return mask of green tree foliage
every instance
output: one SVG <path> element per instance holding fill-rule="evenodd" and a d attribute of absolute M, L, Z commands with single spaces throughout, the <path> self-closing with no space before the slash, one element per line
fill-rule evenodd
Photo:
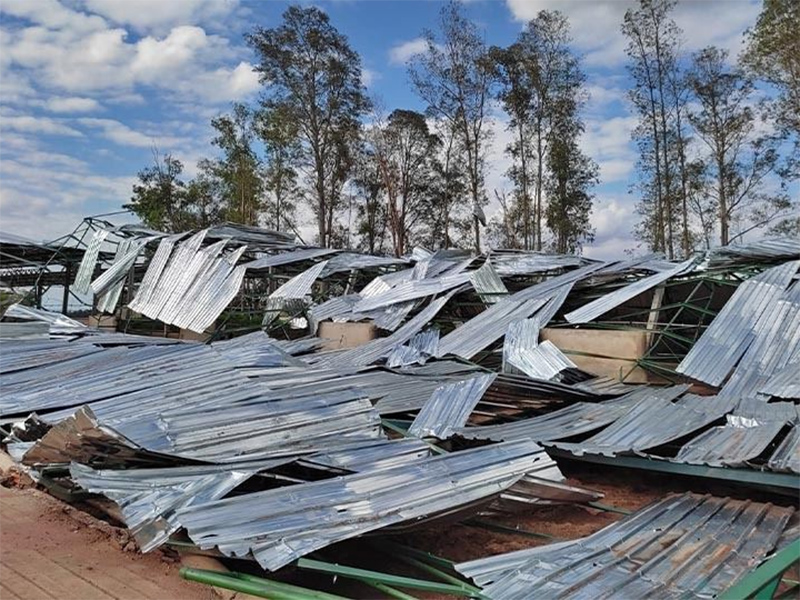
<path fill-rule="evenodd" d="M 676 0 L 641 0 L 637 8 L 626 11 L 621 31 L 629 39 L 626 51 L 629 58 L 628 67 L 634 82 L 629 96 L 639 115 L 640 121 L 633 134 L 640 151 L 638 166 L 639 182 L 634 188 L 641 196 L 638 210 L 642 219 L 635 233 L 654 250 L 664 252 L 672 259 L 679 253 L 686 255 L 692 250 L 687 203 L 687 187 L 685 152 L 686 141 L 683 129 L 685 102 L 683 82 L 679 72 L 680 31 L 671 16 Z"/>
<path fill-rule="evenodd" d="M 407 252 L 414 232 L 431 205 L 431 182 L 433 178 L 435 157 L 440 141 L 436 135 L 430 132 L 424 115 L 414 111 L 399 109 L 392 112 L 386 124 L 377 124 L 370 133 L 374 149 L 374 155 L 386 200 L 386 215 L 394 255 L 400 256 Z"/>
<path fill-rule="evenodd" d="M 300 153 L 299 131 L 297 123 L 291 118 L 291 114 L 280 106 L 273 109 L 263 109 L 257 113 L 255 127 L 258 135 L 264 145 L 265 151 L 264 185 L 267 196 L 263 204 L 263 215 L 267 226 L 279 231 L 297 231 L 297 204 L 303 195 L 298 180 L 298 174 L 296 166 Z"/>
<path fill-rule="evenodd" d="M 720 244 L 726 245 L 736 238 L 731 233 L 733 225 L 742 225 L 739 236 L 757 226 L 763 226 L 786 214 L 792 207 L 792 200 L 784 192 L 770 193 L 769 177 L 775 174 L 779 166 L 778 140 L 775 136 L 759 135 L 757 115 L 752 102 L 754 83 L 741 69 L 728 65 L 726 51 L 713 47 L 708 47 L 695 54 L 689 77 L 690 85 L 699 108 L 690 114 L 690 121 L 708 150 L 703 159 L 710 181 L 705 192 L 713 199 L 720 232 Z"/>
<path fill-rule="evenodd" d="M 800 136 L 800 4 L 795 0 L 764 0 L 762 11 L 754 27 L 748 32 L 747 47 L 742 57 L 742 64 L 751 77 L 770 83 L 779 93 L 778 100 L 774 107 L 774 115 L 776 123 L 787 132 L 791 131 L 796 136 Z"/>
<path fill-rule="evenodd" d="M 222 158 L 204 162 L 202 166 L 208 178 L 217 179 L 217 189 L 221 196 L 226 220 L 247 225 L 257 225 L 262 207 L 262 198 L 264 186 L 260 170 L 261 164 L 253 146 L 255 138 L 254 118 L 253 111 L 244 105 L 238 103 L 233 105 L 232 113 L 212 119 L 211 124 L 216 133 L 212 143 L 222 151 Z"/>
<path fill-rule="evenodd" d="M 461 3 L 451 0 L 441 9 L 439 22 L 441 38 L 429 29 L 422 33 L 427 47 L 426 52 L 415 56 L 409 64 L 409 75 L 416 93 L 427 104 L 429 116 L 446 122 L 448 126 L 458 137 L 457 145 L 452 148 L 460 148 L 465 154 L 466 171 L 474 216 L 473 228 L 475 249 L 480 252 L 480 234 L 479 221 L 484 220 L 483 207 L 488 201 L 484 189 L 485 147 L 489 134 L 486 120 L 492 79 L 492 69 L 485 43 L 476 26 L 465 17 Z"/>
<path fill-rule="evenodd" d="M 144 224 L 156 230 L 168 232 L 178 232 L 213 223 L 218 216 L 212 211 L 205 214 L 195 202 L 197 191 L 192 184 L 188 186 L 181 176 L 184 168 L 181 162 L 169 154 L 162 155 L 154 148 L 153 153 L 153 164 L 138 173 L 138 180 L 133 186 L 133 193 L 130 203 L 123 205 L 125 209 L 130 210 L 140 218 Z"/>
<path fill-rule="evenodd" d="M 545 183 L 549 199 L 546 211 L 547 228 L 553 233 L 552 249 L 559 253 L 574 253 L 580 250 L 583 244 L 594 240 L 594 231 L 590 222 L 593 199 L 592 189 L 598 182 L 599 168 L 594 161 L 583 153 L 579 146 L 579 138 L 582 128 L 580 123 L 566 118 L 559 120 L 551 135 L 548 163 L 549 175 Z"/>
<path fill-rule="evenodd" d="M 507 173 L 514 185 L 514 199 L 504 207 L 504 226 L 513 228 L 503 236 L 509 245 L 520 243 L 522 248 L 542 250 L 544 244 L 543 230 L 545 222 L 556 238 L 556 247 L 576 247 L 577 239 L 586 239 L 591 202 L 588 185 L 596 180 L 596 169 L 579 150 L 578 139 L 584 129 L 578 113 L 583 103 L 585 78 L 579 60 L 570 47 L 571 39 L 567 17 L 556 11 L 542 11 L 529 22 L 514 44 L 505 49 L 493 48 L 491 54 L 499 84 L 498 97 L 509 117 L 509 129 L 514 132 L 514 138 L 506 150 L 513 162 Z M 579 230 L 584 230 L 577 237 L 568 231 L 570 224 L 559 218 L 571 214 Z M 574 190 L 569 191 L 573 183 L 584 189 L 585 194 L 582 202 L 575 202 Z M 548 201 L 562 204 L 550 210 L 544 196 L 547 191 Z M 580 184 L 571 178 L 579 176 L 586 181 Z M 575 212 L 580 205 L 585 212 L 579 216 Z M 557 156 L 550 156 L 558 142 Z M 593 177 L 582 177 L 588 173 L 595 173 Z"/>
<path fill-rule="evenodd" d="M 256 27 L 246 39 L 256 53 L 258 61 L 256 68 L 264 85 L 264 109 L 282 111 L 297 127 L 299 143 L 298 162 L 309 174 L 309 186 L 312 191 L 310 204 L 317 221 L 318 243 L 324 246 L 330 245 L 336 212 L 342 205 L 342 189 L 351 172 L 353 156 L 360 131 L 360 118 L 367 111 L 368 103 L 361 80 L 361 63 L 359 55 L 351 49 L 347 39 L 331 24 L 327 15 L 317 7 L 302 7 L 295 5 L 284 11 L 282 24 L 270 29 Z"/>

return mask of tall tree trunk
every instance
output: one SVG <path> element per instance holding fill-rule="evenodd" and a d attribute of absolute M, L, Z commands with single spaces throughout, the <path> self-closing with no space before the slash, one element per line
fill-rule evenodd
<path fill-rule="evenodd" d="M 543 152 L 543 146 L 542 119 L 541 116 L 537 119 L 537 171 L 535 213 L 535 228 L 536 250 L 541 252 L 542 248 L 542 199 L 543 177 L 543 165 L 544 161 Z"/>

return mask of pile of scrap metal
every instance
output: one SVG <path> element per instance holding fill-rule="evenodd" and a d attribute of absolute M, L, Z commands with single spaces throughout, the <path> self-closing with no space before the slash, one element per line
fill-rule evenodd
<path fill-rule="evenodd" d="M 114 310 L 127 288 L 128 311 L 200 333 L 245 296 L 257 296 L 258 318 L 245 335 L 201 342 L 100 331 L 53 313 L 14 306 L 5 318 L 47 324 L 36 336 L 16 336 L 0 340 L 0 421 L 9 453 L 40 483 L 71 495 L 101 495 L 113 501 L 144 552 L 176 542 L 231 558 L 249 558 L 270 572 L 292 564 L 386 587 L 390 579 L 359 569 L 339 570 L 304 557 L 312 553 L 336 556 L 334 544 L 368 535 L 372 538 L 441 520 L 453 521 L 535 510 L 539 505 L 596 503 L 601 493 L 567 484 L 555 460 L 592 462 L 730 480 L 794 496 L 800 487 L 800 242 L 775 240 L 712 252 L 675 264 L 654 256 L 611 262 L 520 252 L 502 252 L 476 257 L 460 251 L 416 252 L 402 260 L 295 245 L 277 234 L 235 229 L 168 235 L 128 227 L 112 264 L 97 266 L 97 253 L 110 234 L 101 229 L 86 250 L 77 283 L 95 291 L 99 308 Z M 556 596 L 716 595 L 798 536 L 788 521 L 794 509 L 689 495 L 668 499 L 587 538 L 453 566 L 431 590 L 478 597 L 523 598 L 534 586 Z M 659 381 L 639 386 L 578 365 L 580 354 L 558 335 L 630 330 L 648 343 L 634 363 L 658 373 Z M 324 324 L 367 322 L 380 331 L 356 347 L 323 338 Z M 258 577 L 226 583 L 253 594 L 279 584 Z M 675 364 L 667 370 L 654 356 L 668 353 Z M 680 557 L 680 574 L 663 571 Z M 404 588 L 420 586 L 419 579 L 402 578 Z"/>

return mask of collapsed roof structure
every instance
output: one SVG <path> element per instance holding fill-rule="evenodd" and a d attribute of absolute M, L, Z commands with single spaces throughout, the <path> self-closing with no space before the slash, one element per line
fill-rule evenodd
<path fill-rule="evenodd" d="M 394 258 L 298 245 L 285 234 L 233 225 L 176 235 L 93 221 L 71 286 L 93 297 L 96 312 L 116 315 L 115 330 L 90 327 L 63 315 L 16 303 L 6 311 L 3 325 L 36 324 L 35 328 L 0 329 L 0 417 L 9 453 L 40 482 L 76 494 L 98 494 L 113 501 L 144 552 L 173 542 L 182 532 L 197 549 L 255 561 L 268 572 L 294 565 L 320 571 L 333 568 L 304 557 L 345 540 L 484 515 L 509 514 L 562 503 L 595 504 L 603 495 L 566 482 L 560 468 L 578 461 L 726 481 L 784 498 L 782 507 L 692 494 L 668 498 L 587 538 L 455 565 L 437 590 L 478 597 L 524 598 L 533 585 L 560 597 L 684 595 L 714 596 L 743 581 L 749 571 L 798 540 L 790 522 L 800 480 L 800 241 L 781 238 L 714 250 L 675 264 L 653 255 L 611 262 L 511 250 L 476 256 L 457 250 L 433 252 L 417 249 L 410 257 Z M 350 569 L 345 576 L 386 586 L 393 579 Z M 693 563 L 696 536 L 708 537 L 706 563 Z M 668 561 L 680 575 L 664 572 Z"/>

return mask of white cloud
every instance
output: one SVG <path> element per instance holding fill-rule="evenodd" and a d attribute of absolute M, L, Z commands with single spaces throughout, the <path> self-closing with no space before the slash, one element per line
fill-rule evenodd
<path fill-rule="evenodd" d="M 74 137 L 82 137 L 82 133 L 58 120 L 47 117 L 38 117 L 27 115 L 3 115 L 0 119 L 0 129 L 4 134 L 8 131 L 13 131 L 32 134 L 41 134 Z"/>
<path fill-rule="evenodd" d="M 160 135 L 149 135 L 133 129 L 126 125 L 118 121 L 111 119 L 87 118 L 81 118 L 76 121 L 86 127 L 99 130 L 104 138 L 119 145 L 124 146 L 147 148 L 155 146 L 170 146 L 181 142 L 179 139 L 172 136 Z"/>
<path fill-rule="evenodd" d="M 380 78 L 380 74 L 373 70 L 366 68 L 362 68 L 361 74 L 362 82 L 365 87 L 370 87 L 376 80 Z"/>
<path fill-rule="evenodd" d="M 71 10 L 56 0 L 4 0 L 2 7 L 2 12 L 20 18 L 27 19 L 34 23 L 53 29 L 68 29 L 80 33 L 104 28 L 106 24 L 105 20 L 97 16 Z"/>
<path fill-rule="evenodd" d="M 45 102 L 45 106 L 49 111 L 57 113 L 80 113 L 96 111 L 102 109 L 101 104 L 96 100 L 92 98 L 74 97 L 52 97 Z"/>
<path fill-rule="evenodd" d="M 581 139 L 581 146 L 585 153 L 599 163 L 601 182 L 605 184 L 625 180 L 635 167 L 636 157 L 636 152 L 630 139 L 631 132 L 636 125 L 638 119 L 633 116 L 606 118 L 593 117 L 586 120 L 586 130 Z"/>
<path fill-rule="evenodd" d="M 422 37 L 404 42 L 391 48 L 389 52 L 389 58 L 391 63 L 401 65 L 405 64 L 410 59 L 414 56 L 420 54 L 427 52 L 427 42 Z"/>
<path fill-rule="evenodd" d="M 85 7 L 91 11 L 121 25 L 129 25 L 140 31 L 156 30 L 163 31 L 180 24 L 198 24 L 223 18 L 233 13 L 238 6 L 238 0 L 84 0 Z"/>
<path fill-rule="evenodd" d="M 559 10 L 569 18 L 575 46 L 586 53 L 585 63 L 589 66 L 615 66 L 625 61 L 625 39 L 621 32 L 621 26 L 625 12 L 630 8 L 634 8 L 639 4 L 634 0 L 594 0 L 590 2 L 582 0 L 506 0 L 507 6 L 516 20 L 524 22 L 534 18 L 542 10 Z M 683 29 L 686 49 L 692 51 L 711 44 L 717 45 L 730 50 L 735 57 L 741 47 L 743 31 L 754 22 L 761 8 L 758 0 L 729 0 L 721 11 L 719 2 L 712 0 L 685 0 L 677 4 L 674 13 L 675 22 Z"/>
<path fill-rule="evenodd" d="M 25 78 L 16 75 L 11 94 L 20 102 L 31 86 L 83 96 L 135 97 L 140 86 L 152 86 L 168 94 L 174 92 L 194 94 L 193 102 L 220 104 L 243 98 L 258 89 L 258 78 L 249 63 L 241 60 L 243 49 L 233 47 L 225 37 L 207 33 L 203 28 L 193 25 L 176 26 L 164 35 L 148 35 L 133 42 L 124 27 L 109 28 L 103 19 L 91 21 L 92 28 L 75 28 L 69 25 L 68 19 L 45 19 L 36 11 L 19 9 L 18 5 L 12 3 L 12 13 L 33 21 L 34 25 L 11 30 L 5 29 L 0 37 L 0 49 L 5 73 L 25 72 Z M 74 22 L 81 20 L 77 12 L 58 5 L 62 12 L 72 13 Z M 55 27 L 60 23 L 68 23 L 62 27 Z M 1 9 L 7 13 L 5 3 Z"/>

